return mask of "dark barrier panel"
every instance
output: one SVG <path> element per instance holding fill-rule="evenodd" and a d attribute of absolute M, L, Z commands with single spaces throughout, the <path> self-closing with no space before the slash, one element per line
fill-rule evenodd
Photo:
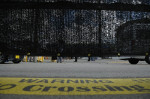
<path fill-rule="evenodd" d="M 58 4 L 48 3 L 46 1 L 40 6 L 41 3 L 35 4 L 30 3 L 30 0 L 24 0 L 29 3 L 27 4 L 28 8 L 25 8 L 25 3 L 21 3 L 16 0 L 17 4 L 13 2 L 13 3 L 8 2 L 8 8 L 4 6 L 0 9 L 0 51 L 7 54 L 24 54 L 31 53 L 31 55 L 55 55 L 60 52 L 64 56 L 86 56 L 90 53 L 93 56 L 104 56 L 117 55 L 118 52 L 122 55 L 145 55 L 145 53 L 149 51 L 150 45 L 150 20 L 149 22 L 150 14 L 148 9 L 143 9 L 150 6 L 138 5 L 134 5 L 134 11 L 128 11 L 131 6 L 127 7 L 123 7 L 118 11 L 120 9 L 113 5 L 105 4 L 101 5 L 100 9 L 98 4 L 101 3 L 94 0 L 92 2 L 84 3 L 83 0 L 79 1 L 74 0 L 75 4 L 82 3 L 83 7 L 79 4 L 79 9 L 77 6 L 71 7 L 72 3 L 67 3 L 65 8 L 64 2 L 59 2 Z M 143 8 L 140 12 L 136 12 L 139 6 L 143 6 Z M 88 7 L 92 4 L 96 4 L 96 9 L 94 5 L 94 7 Z M 15 5 L 22 4 L 24 8 L 21 6 L 14 6 Z M 3 4 L 7 5 L 6 0 L 4 0 Z M 52 4 L 52 7 L 49 7 L 48 4 Z M 107 7 L 105 6 L 112 6 L 112 8 Z M 46 9 L 43 5 L 47 5 Z"/>
<path fill-rule="evenodd" d="M 8 10 L 1 10 L 1 37 L 0 42 L 2 46 L 1 48 L 8 51 L 12 53 L 26 53 L 30 52 L 32 54 L 48 55 L 52 55 L 57 53 L 60 52 L 65 56 L 70 56 L 74 55 L 83 56 L 87 56 L 88 53 L 93 53 L 93 55 L 100 55 L 100 31 L 99 27 L 100 23 L 99 17 L 100 15 L 99 11 L 93 10 L 74 10 L 70 9 L 66 10 L 60 9 L 56 10 L 52 9 L 14 9 L 16 10 L 10 9 L 6 9 Z"/>
<path fill-rule="evenodd" d="M 116 34 L 117 40 L 117 46 L 118 52 L 119 52 L 125 55 L 144 55 L 144 53 L 149 53 L 150 51 L 150 19 L 146 19 L 148 18 L 144 19 L 141 19 L 130 21 L 124 24 L 119 27 Z"/>

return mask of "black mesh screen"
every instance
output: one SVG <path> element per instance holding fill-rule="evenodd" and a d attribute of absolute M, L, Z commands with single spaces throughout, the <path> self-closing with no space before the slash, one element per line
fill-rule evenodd
<path fill-rule="evenodd" d="M 100 38 L 100 33 L 99 28 L 100 22 L 99 18 L 100 14 L 99 11 L 93 10 L 70 10 L 72 9 L 65 10 L 61 9 L 57 10 L 52 9 L 23 9 L 13 10 L 9 9 L 7 10 L 1 10 L 1 38 L 0 42 L 2 43 L 3 47 L 7 47 L 7 49 L 9 49 L 13 52 L 18 52 L 25 53 L 30 52 L 34 54 L 42 54 L 51 55 L 61 51 L 62 54 L 66 56 L 77 55 L 85 56 L 89 53 L 97 53 L 94 55 L 100 55 L 100 44 L 99 46 Z"/>
<path fill-rule="evenodd" d="M 99 3 L 95 0 L 90 1 L 86 0 L 77 0 L 71 1 L 76 3 L 75 5 L 82 3 L 79 8 L 76 6 L 70 9 L 71 5 L 67 3 L 68 7 L 63 6 L 66 3 L 59 3 L 54 4 L 48 3 L 55 7 L 50 7 L 44 8 L 43 5 L 47 4 L 48 0 L 40 6 L 40 3 L 38 3 L 38 6 L 33 4 L 28 3 L 28 8 L 23 8 L 17 4 L 20 1 L 16 0 L 17 7 L 11 6 L 10 7 L 11 3 L 9 1 L 9 8 L 4 6 L 0 10 L 0 51 L 10 54 L 11 53 L 26 54 L 30 52 L 32 56 L 33 55 L 55 55 L 59 52 L 64 56 L 86 56 L 90 53 L 93 57 L 94 56 L 117 55 L 117 53 L 121 53 L 121 55 L 144 55 L 144 53 L 149 51 L 150 45 L 150 15 L 149 10 L 140 11 L 137 6 L 135 6 L 133 10 L 139 10 L 139 11 L 127 11 L 126 7 L 122 7 L 121 11 L 117 10 L 114 10 L 115 6 L 109 10 L 108 9 L 105 4 L 104 8 L 94 8 L 96 7 L 88 8 L 92 3 Z M 30 2 L 30 0 L 26 0 L 23 2 Z M 25 7 L 24 3 L 19 3 Z M 98 2 L 100 3 L 106 3 L 108 2 Z M 38 2 L 36 0 L 32 2 Z M 57 5 L 61 5 L 61 9 L 59 6 Z M 4 4 L 7 5 L 6 1 Z M 32 4 L 34 7 L 32 8 Z"/>

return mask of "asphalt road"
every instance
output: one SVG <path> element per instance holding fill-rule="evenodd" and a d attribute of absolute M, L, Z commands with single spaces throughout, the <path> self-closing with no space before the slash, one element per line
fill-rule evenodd
<path fill-rule="evenodd" d="M 98 78 L 96 79 L 105 78 L 109 78 L 107 79 L 114 78 L 122 78 L 120 79 L 129 78 L 150 78 L 150 65 L 144 62 L 140 62 L 136 65 L 132 65 L 130 64 L 126 61 L 116 60 L 112 60 L 109 59 L 105 60 L 98 60 L 94 62 L 87 62 L 87 60 L 80 60 L 76 63 L 72 62 L 75 60 L 64 60 L 63 63 L 54 63 L 47 61 L 43 63 L 29 63 L 23 62 L 19 64 L 14 64 L 10 62 L 5 64 L 0 64 L 0 77 L 11 77 L 19 77 L 38 78 Z M 126 99 L 150 99 L 150 94 L 138 94 L 116 95 L 72 95 L 45 95 L 24 95 L 4 94 L 0 94 L 0 99 L 101 99 L 99 98 L 106 99 L 121 99 L 119 98 Z"/>

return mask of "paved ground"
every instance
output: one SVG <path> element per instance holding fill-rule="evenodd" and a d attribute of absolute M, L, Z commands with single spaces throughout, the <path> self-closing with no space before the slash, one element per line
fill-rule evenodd
<path fill-rule="evenodd" d="M 52 63 L 48 61 L 44 63 L 25 63 L 23 62 L 19 64 L 13 64 L 9 62 L 10 63 L 4 64 L 0 64 L 0 77 L 17 77 L 40 78 L 81 78 L 81 79 L 85 78 L 89 78 L 96 79 L 94 78 L 100 79 L 109 78 L 107 79 L 113 78 L 111 79 L 120 78 L 122 79 L 127 78 L 150 78 L 150 65 L 149 65 L 144 62 L 140 62 L 136 65 L 131 65 L 126 61 L 116 60 L 112 60 L 108 59 L 106 60 L 98 60 L 94 62 L 87 62 L 87 60 L 80 60 L 76 63 L 72 62 L 75 60 L 66 60 L 62 63 Z M 0 99 L 101 99 L 99 98 L 106 99 L 121 99 L 119 98 L 126 99 L 150 99 L 150 94 L 141 94 L 113 95 L 72 95 L 67 96 L 65 95 L 57 95 L 53 96 L 45 95 L 24 95 L 4 94 L 0 94 Z M 147 83 L 148 88 L 150 87 L 150 83 Z"/>
<path fill-rule="evenodd" d="M 39 96 L 31 95 L 0 95 L 0 99 L 150 99 L 150 95 L 149 94 L 145 94 L 139 95 L 139 94 L 137 95 L 89 95 L 75 96 L 66 96 L 62 95 L 56 96 L 45 96 L 37 95 Z"/>
<path fill-rule="evenodd" d="M 52 77 L 64 78 L 68 78 L 66 77 L 73 78 L 124 78 L 133 77 L 131 78 L 138 77 L 150 77 L 150 65 L 144 62 L 140 62 L 136 65 L 132 65 L 127 62 L 129 61 L 113 60 L 99 60 L 95 62 L 88 62 L 85 60 L 79 60 L 79 62 L 75 63 L 74 64 L 73 60 L 66 60 L 62 63 L 26 63 L 14 64 L 10 63 L 6 64 L 0 64 L 0 76 L 3 77 L 47 77 L 54 78 Z"/>

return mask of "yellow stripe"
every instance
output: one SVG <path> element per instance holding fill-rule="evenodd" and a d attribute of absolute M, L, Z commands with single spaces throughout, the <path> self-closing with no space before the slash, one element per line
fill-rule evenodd
<path fill-rule="evenodd" d="M 136 78 L 118 79 L 97 79 L 79 78 L 8 78 L 0 77 L 0 94 L 15 94 L 34 95 L 95 95 L 114 94 L 143 94 L 147 93 L 150 94 L 150 78 Z"/>

